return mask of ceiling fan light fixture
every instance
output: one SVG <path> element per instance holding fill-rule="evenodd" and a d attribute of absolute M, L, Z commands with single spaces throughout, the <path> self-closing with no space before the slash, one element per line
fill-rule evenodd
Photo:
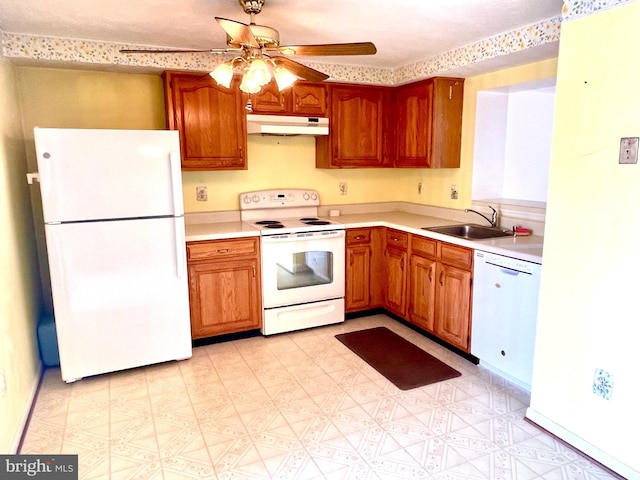
<path fill-rule="evenodd" d="M 234 71 L 231 65 L 227 63 L 222 63 L 212 71 L 209 75 L 220 85 L 226 88 L 230 88 L 231 83 L 233 76 Z"/>
<path fill-rule="evenodd" d="M 265 85 L 271 81 L 272 76 L 269 68 L 264 60 L 258 58 L 253 60 L 250 65 L 248 70 L 245 75 L 251 83 L 261 86 Z"/>
<path fill-rule="evenodd" d="M 257 93 L 261 90 L 262 86 L 254 81 L 247 72 L 243 75 L 241 83 L 239 87 L 241 91 L 249 94 L 253 94 Z"/>
<path fill-rule="evenodd" d="M 297 77 L 293 74 L 283 67 L 276 67 L 274 72 L 274 76 L 280 92 L 287 88 L 292 86 L 297 79 Z"/>

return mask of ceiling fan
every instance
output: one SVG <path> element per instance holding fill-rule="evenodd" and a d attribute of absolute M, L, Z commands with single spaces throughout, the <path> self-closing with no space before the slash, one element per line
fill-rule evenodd
<path fill-rule="evenodd" d="M 121 49 L 120 52 L 126 54 L 147 53 L 208 53 L 223 54 L 233 52 L 239 53 L 234 59 L 218 66 L 210 75 L 220 84 L 229 88 L 234 73 L 243 72 L 243 80 L 239 88 L 248 93 L 256 93 L 275 76 L 280 90 L 292 84 L 298 77 L 310 81 L 325 81 L 330 76 L 293 60 L 288 56 L 323 56 L 368 55 L 375 54 L 377 50 L 374 44 L 370 42 L 328 44 L 306 45 L 281 45 L 278 31 L 273 27 L 255 24 L 255 16 L 261 12 L 265 0 L 237 0 L 243 9 L 250 17 L 250 23 L 246 24 L 216 16 L 215 19 L 227 35 L 227 48 L 216 48 L 203 50 L 193 49 Z"/>

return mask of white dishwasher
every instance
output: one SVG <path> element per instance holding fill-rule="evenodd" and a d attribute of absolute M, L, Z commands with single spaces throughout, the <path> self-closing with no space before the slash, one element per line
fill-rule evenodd
<path fill-rule="evenodd" d="M 508 380 L 530 391 L 531 383 L 538 303 L 541 265 L 483 251 L 476 250 L 474 264 L 471 353 L 479 359 L 481 365 L 499 374 Z"/>

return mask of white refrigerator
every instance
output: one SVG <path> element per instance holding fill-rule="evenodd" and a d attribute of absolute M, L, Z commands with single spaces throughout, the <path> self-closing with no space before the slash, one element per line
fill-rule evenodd
<path fill-rule="evenodd" d="M 34 128 L 34 133 L 54 310 L 62 377 L 65 382 L 72 382 L 87 376 L 192 357 L 179 139 L 177 131 Z"/>

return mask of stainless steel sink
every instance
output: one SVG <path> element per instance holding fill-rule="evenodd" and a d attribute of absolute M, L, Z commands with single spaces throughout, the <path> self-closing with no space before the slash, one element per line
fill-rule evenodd
<path fill-rule="evenodd" d="M 434 232 L 466 239 L 474 240 L 510 236 L 514 233 L 497 227 L 492 227 L 473 224 L 457 224 L 455 225 L 450 225 L 434 227 L 424 227 L 421 229 Z"/>

